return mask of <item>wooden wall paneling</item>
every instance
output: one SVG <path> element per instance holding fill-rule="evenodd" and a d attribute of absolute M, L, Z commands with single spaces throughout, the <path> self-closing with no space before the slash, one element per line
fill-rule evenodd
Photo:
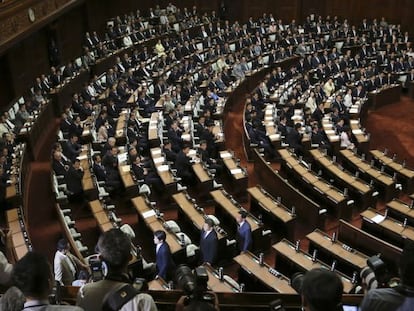
<path fill-rule="evenodd" d="M 0 73 L 1 71 L 0 78 L 0 111 L 3 111 L 9 104 L 15 96 L 13 88 L 10 77 L 10 74 L 8 61 L 6 56 L 2 56 L 4 57 L 0 57 Z"/>
<path fill-rule="evenodd" d="M 326 3 L 332 0 L 301 0 L 300 7 L 301 5 L 300 13 L 301 11 L 301 16 L 302 22 L 308 15 L 313 14 L 324 16 L 326 15 Z M 344 2 L 349 1 L 351 0 L 344 0 Z"/>
<path fill-rule="evenodd" d="M 83 12 L 84 7 L 80 6 L 63 15 L 63 16 L 56 21 L 56 30 L 58 45 L 60 50 L 61 60 L 61 64 L 66 64 L 70 60 L 72 60 L 82 55 L 82 44 L 84 41 L 84 35 L 86 31 L 86 21 L 84 20 L 85 16 Z"/>
<path fill-rule="evenodd" d="M 16 96 L 26 94 L 27 92 L 34 83 L 35 78 L 44 72 L 49 72 L 49 66 L 47 44 L 47 36 L 44 29 L 33 34 L 9 50 L 7 54 L 8 63 L 9 63 L 10 76 L 15 94 Z"/>

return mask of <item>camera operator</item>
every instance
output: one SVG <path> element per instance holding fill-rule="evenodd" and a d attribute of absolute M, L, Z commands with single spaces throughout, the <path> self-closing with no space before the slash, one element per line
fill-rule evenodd
<path fill-rule="evenodd" d="M 48 297 L 51 292 L 51 286 L 53 283 L 53 278 L 49 264 L 46 258 L 41 254 L 34 252 L 29 252 L 15 264 L 12 277 L 13 283 L 21 290 L 25 297 L 26 301 L 24 304 L 24 310 L 37 311 L 56 310 L 67 311 L 71 310 L 82 311 L 82 308 L 74 306 L 65 306 L 61 305 L 55 306 L 49 304 Z"/>
<path fill-rule="evenodd" d="M 400 284 L 392 288 L 382 288 L 369 290 L 363 300 L 361 306 L 361 311 L 403 311 L 414 310 L 414 242 L 407 239 L 405 245 L 401 258 L 399 268 L 400 280 Z"/>
<path fill-rule="evenodd" d="M 178 288 L 183 290 L 185 294 L 177 302 L 175 311 L 218 311 L 219 309 L 218 296 L 213 292 L 208 290 L 208 274 L 204 266 L 195 267 L 194 274 L 189 267 L 185 265 L 180 265 L 176 271 L 176 279 Z"/>
<path fill-rule="evenodd" d="M 77 305 L 78 305 L 89 311 L 111 310 L 132 311 L 152 311 L 157 310 L 156 306 L 151 296 L 147 294 L 141 293 L 131 284 L 132 280 L 128 273 L 128 264 L 131 259 L 131 241 L 129 237 L 119 229 L 111 229 L 100 236 L 97 247 L 100 257 L 106 269 L 104 279 L 96 282 L 87 284 L 80 288 L 77 299 Z"/>
<path fill-rule="evenodd" d="M 337 274 L 328 270 L 319 268 L 308 271 L 305 275 L 301 274 L 292 277 L 292 286 L 297 292 L 301 294 L 303 307 L 305 311 L 341 311 L 343 310 L 341 302 L 343 289 L 343 284 Z"/>

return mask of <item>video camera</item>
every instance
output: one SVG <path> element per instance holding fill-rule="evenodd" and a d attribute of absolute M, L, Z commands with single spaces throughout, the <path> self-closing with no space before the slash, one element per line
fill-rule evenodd
<path fill-rule="evenodd" d="M 206 268 L 202 266 L 200 266 L 194 269 L 194 273 L 187 265 L 180 265 L 176 270 L 176 281 L 178 288 L 182 289 L 186 295 L 186 299 L 184 301 L 184 306 L 195 304 L 208 304 L 214 307 L 216 303 L 216 297 L 213 292 L 208 292 L 208 286 L 207 288 L 208 278 L 208 274 Z"/>

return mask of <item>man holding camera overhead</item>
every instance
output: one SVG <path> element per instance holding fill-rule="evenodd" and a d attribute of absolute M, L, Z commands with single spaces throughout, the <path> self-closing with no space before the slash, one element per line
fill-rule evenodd
<path fill-rule="evenodd" d="M 100 236 L 97 246 L 102 263 L 106 268 L 106 272 L 102 280 L 92 283 L 87 284 L 80 288 L 77 299 L 77 305 L 89 311 L 111 310 L 130 311 L 156 311 L 157 308 L 152 297 L 147 294 L 141 293 L 132 285 L 133 281 L 128 273 L 128 264 L 131 259 L 131 241 L 129 237 L 119 229 L 111 229 Z"/>

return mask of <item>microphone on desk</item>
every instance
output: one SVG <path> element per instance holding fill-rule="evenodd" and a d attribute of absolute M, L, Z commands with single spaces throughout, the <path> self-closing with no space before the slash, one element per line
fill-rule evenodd
<path fill-rule="evenodd" d="M 298 252 L 299 252 L 300 248 L 300 240 L 297 240 L 295 244 L 295 251 Z"/>
<path fill-rule="evenodd" d="M 296 210 L 295 206 L 292 206 L 291 213 L 292 216 L 294 216 L 296 211 L 294 210 Z"/>
<path fill-rule="evenodd" d="M 412 200 L 410 205 L 409 206 L 410 209 L 413 209 L 414 205 L 414 200 Z"/>
<path fill-rule="evenodd" d="M 331 271 L 333 272 L 335 269 L 337 261 L 335 259 L 332 263 L 330 270 Z"/>
<path fill-rule="evenodd" d="M 388 214 L 388 207 L 385 211 L 384 217 L 387 218 Z"/>
<path fill-rule="evenodd" d="M 346 188 L 348 187 L 344 188 L 344 195 L 345 197 L 348 196 L 348 188 Z"/>
<path fill-rule="evenodd" d="M 408 225 L 407 224 L 408 219 L 406 218 L 404 218 L 403 226 L 404 228 Z"/>
<path fill-rule="evenodd" d="M 312 255 L 312 261 L 315 262 L 316 261 L 317 253 L 317 249 L 314 249 Z"/>
<path fill-rule="evenodd" d="M 358 273 L 355 271 L 354 270 L 353 275 L 351 281 L 352 284 L 356 284 L 357 282 L 357 277 Z"/>
<path fill-rule="evenodd" d="M 402 167 L 405 168 L 406 164 L 406 160 L 404 159 L 402 163 Z"/>
<path fill-rule="evenodd" d="M 259 255 L 259 265 L 262 266 L 264 265 L 264 254 L 262 251 Z"/>
<path fill-rule="evenodd" d="M 395 161 L 397 156 L 396 153 L 394 153 L 392 159 L 394 161 Z"/>
<path fill-rule="evenodd" d="M 336 241 L 336 232 L 333 232 L 331 240 L 332 243 L 335 243 Z"/>
<path fill-rule="evenodd" d="M 218 276 L 221 282 L 222 280 L 223 282 L 224 276 L 224 271 L 223 267 L 219 267 L 218 272 Z"/>
<path fill-rule="evenodd" d="M 244 283 L 240 283 L 239 287 L 239 291 L 242 292 L 244 292 L 245 284 Z"/>

